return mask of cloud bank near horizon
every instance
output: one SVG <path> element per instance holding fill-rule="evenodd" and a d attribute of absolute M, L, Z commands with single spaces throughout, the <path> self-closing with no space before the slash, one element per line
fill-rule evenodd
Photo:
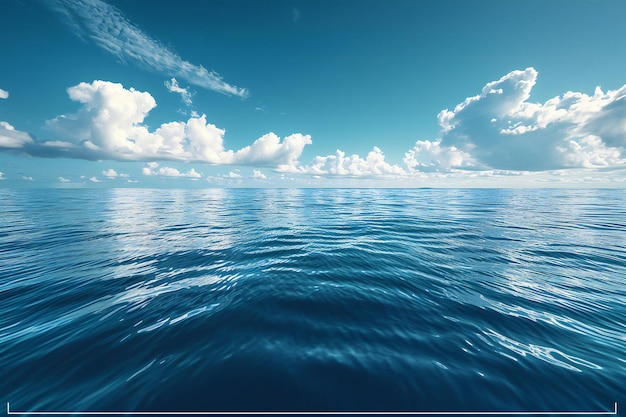
<path fill-rule="evenodd" d="M 208 122 L 205 115 L 194 115 L 186 121 L 164 123 L 152 132 L 143 122 L 156 103 L 151 94 L 106 81 L 79 84 L 68 89 L 69 98 L 83 105 L 78 112 L 59 116 L 47 122 L 48 127 L 61 140 L 38 142 L 26 133 L 17 130 L 7 122 L 0 122 L 0 149 L 23 152 L 36 156 L 142 161 L 166 160 L 207 163 L 217 165 L 236 165 L 271 168 L 279 172 L 315 175 L 364 177 L 371 176 L 399 176 L 433 172 L 516 171 L 543 171 L 567 168 L 608 168 L 626 166 L 626 86 L 604 92 L 598 86 L 592 95 L 571 91 L 541 103 L 529 102 L 531 91 L 537 80 L 538 73 L 533 67 L 522 71 L 513 71 L 498 80 L 486 84 L 478 95 L 467 98 L 452 109 L 444 109 L 437 115 L 441 131 L 435 140 L 419 140 L 404 155 L 405 168 L 386 162 L 382 150 L 376 146 L 366 157 L 355 155 L 347 156 L 341 149 L 332 155 L 315 157 L 309 165 L 302 165 L 299 160 L 306 145 L 313 144 L 310 136 L 297 133 L 281 139 L 271 132 L 259 138 L 250 145 L 236 151 L 226 149 L 224 143 L 225 131 Z M 155 170 L 146 175 L 168 175 Z"/>
<path fill-rule="evenodd" d="M 100 0 L 84 0 L 79 2 L 71 0 L 55 0 L 46 4 L 54 9 L 72 29 L 76 35 L 87 42 L 91 42 L 115 56 L 122 62 L 128 62 L 145 67 L 170 77 L 179 77 L 194 85 L 228 95 L 233 95 L 245 98 L 250 94 L 247 89 L 234 86 L 225 82 L 219 74 L 213 71 L 209 71 L 201 65 L 196 65 L 184 60 L 144 32 L 125 17 L 119 9 Z"/>

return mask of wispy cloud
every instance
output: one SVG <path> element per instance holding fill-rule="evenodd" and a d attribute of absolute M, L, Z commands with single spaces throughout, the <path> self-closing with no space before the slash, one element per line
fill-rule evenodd
<path fill-rule="evenodd" d="M 183 88 L 179 86 L 178 81 L 174 78 L 164 83 L 169 92 L 177 93 L 181 95 L 181 101 L 188 106 L 192 105 L 191 93 L 190 93 L 188 88 Z"/>
<path fill-rule="evenodd" d="M 135 25 L 125 18 L 120 10 L 100 0 L 85 0 L 81 1 L 67 0 L 58 0 L 50 3 L 63 19 L 74 31 L 78 36 L 87 41 L 91 41 L 108 52 L 116 56 L 121 62 L 131 62 L 164 74 L 181 78 L 194 85 L 219 92 L 223 94 L 247 97 L 249 91 L 226 83 L 219 74 L 213 71 L 209 71 L 201 65 L 196 65 L 184 60 L 148 35 Z"/>
<path fill-rule="evenodd" d="M 63 183 L 67 183 L 72 181 L 71 180 L 63 177 L 58 177 L 58 181 Z"/>

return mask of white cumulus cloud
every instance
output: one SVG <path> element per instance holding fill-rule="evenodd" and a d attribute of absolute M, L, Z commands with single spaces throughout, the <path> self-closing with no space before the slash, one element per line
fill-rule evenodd
<path fill-rule="evenodd" d="M 427 170 L 446 170 L 452 168 L 472 169 L 539 170 L 570 168 L 593 168 L 614 166 L 626 163 L 626 85 L 616 90 L 604 92 L 598 86 L 593 95 L 576 92 L 569 92 L 541 103 L 528 102 L 532 88 L 536 84 L 538 73 L 533 67 L 522 71 L 513 71 L 498 80 L 486 84 L 480 94 L 466 99 L 452 110 L 444 109 L 438 116 L 442 131 L 437 141 L 419 141 L 405 156 L 405 162 L 410 169 Z"/>
<path fill-rule="evenodd" d="M 0 172 L 0 180 L 5 180 L 6 178 L 4 177 L 4 173 L 2 172 Z"/>
<path fill-rule="evenodd" d="M 278 169 L 288 171 L 297 169 L 298 159 L 302 153 L 305 146 L 312 143 L 311 135 L 293 134 L 288 136 L 281 142 L 279 137 L 275 134 L 271 132 L 258 139 L 251 145 L 247 146 L 236 152 L 232 156 L 232 163 L 243 165 L 266 166 L 277 166 Z"/>
<path fill-rule="evenodd" d="M 125 18 L 119 9 L 100 0 L 84 0 L 79 2 L 72 0 L 56 0 L 49 3 L 63 18 L 66 23 L 84 40 L 93 42 L 98 46 L 117 57 L 121 62 L 130 62 L 170 76 L 179 77 L 194 85 L 226 94 L 247 97 L 249 92 L 245 89 L 236 87 L 225 82 L 220 75 L 213 71 L 209 71 L 201 65 L 195 65 L 183 59 L 149 36 L 136 26 Z"/>
<path fill-rule="evenodd" d="M 459 150 L 454 146 L 442 147 L 439 141 L 417 141 L 414 147 L 405 153 L 403 160 L 411 172 L 415 170 L 424 171 L 445 171 L 455 168 L 469 168 L 476 167 L 477 164 L 475 160 L 469 153 Z"/>
<path fill-rule="evenodd" d="M 130 176 L 129 175 L 124 173 L 120 173 L 118 174 L 115 170 L 110 168 L 104 171 L 102 171 L 102 175 L 108 178 L 115 178 L 119 177 L 123 178 L 127 178 Z"/>
<path fill-rule="evenodd" d="M 1 89 L 0 90 L 0 99 L 7 99 L 9 96 L 9 92 L 5 90 Z"/>
<path fill-rule="evenodd" d="M 26 146 L 34 143 L 33 139 L 27 133 L 16 130 L 12 125 L 4 121 L 0 121 L 0 148 L 22 148 Z"/>
<path fill-rule="evenodd" d="M 90 178 L 89 177 L 89 181 L 93 182 L 94 183 L 98 183 L 103 182 L 97 178 L 95 176 Z"/>
<path fill-rule="evenodd" d="M 299 171 L 311 174 L 322 175 L 326 174 L 337 175 L 363 176 L 380 175 L 402 175 L 406 173 L 401 167 L 387 163 L 383 152 L 375 146 L 372 151 L 368 153 L 367 157 L 363 158 L 355 154 L 350 156 L 346 156 L 345 152 L 338 149 L 334 155 L 322 156 L 317 156 L 308 166 L 304 167 Z M 290 172 L 299 172 L 296 169 Z"/>
<path fill-rule="evenodd" d="M 143 122 L 157 103 L 149 93 L 125 88 L 120 84 L 98 80 L 91 83 L 82 83 L 68 89 L 69 98 L 82 104 L 82 108 L 77 113 L 62 115 L 47 122 L 49 129 L 61 136 L 64 140 L 45 142 L 31 152 L 35 154 L 93 159 L 138 160 L 171 160 L 204 162 L 214 164 L 231 164 L 296 168 L 304 146 L 311 143 L 311 136 L 294 133 L 283 140 L 273 133 L 266 134 L 250 145 L 236 151 L 224 149 L 225 131 L 208 122 L 205 115 L 193 116 L 186 122 L 166 122 L 151 132 Z"/>
<path fill-rule="evenodd" d="M 187 173 L 181 172 L 177 168 L 165 167 L 159 167 L 158 163 L 151 162 L 146 165 L 142 170 L 142 174 L 146 176 L 153 176 L 176 177 L 201 178 L 201 175 L 192 168 Z"/>
<path fill-rule="evenodd" d="M 263 179 L 261 180 L 267 179 L 266 175 L 261 172 L 262 171 L 257 170 L 253 170 L 253 173 L 252 178 L 255 179 Z"/>
<path fill-rule="evenodd" d="M 63 183 L 67 183 L 72 181 L 71 180 L 63 177 L 58 177 L 58 181 Z"/>

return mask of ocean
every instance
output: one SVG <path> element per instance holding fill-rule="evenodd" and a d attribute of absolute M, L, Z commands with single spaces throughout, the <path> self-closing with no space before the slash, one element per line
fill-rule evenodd
<path fill-rule="evenodd" d="M 0 399 L 14 410 L 93 411 L 612 411 L 616 400 L 626 407 L 626 189 L 227 189 L 183 190 L 127 189 L 20 190 L 0 189 Z"/>

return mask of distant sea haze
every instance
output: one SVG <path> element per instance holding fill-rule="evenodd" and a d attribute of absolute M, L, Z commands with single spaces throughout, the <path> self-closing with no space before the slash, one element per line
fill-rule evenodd
<path fill-rule="evenodd" d="M 613 410 L 614 401 L 626 402 L 626 190 L 395 189 L 25 190 L 0 189 L 0 399 L 14 410 L 143 411 L 552 411 Z"/>

